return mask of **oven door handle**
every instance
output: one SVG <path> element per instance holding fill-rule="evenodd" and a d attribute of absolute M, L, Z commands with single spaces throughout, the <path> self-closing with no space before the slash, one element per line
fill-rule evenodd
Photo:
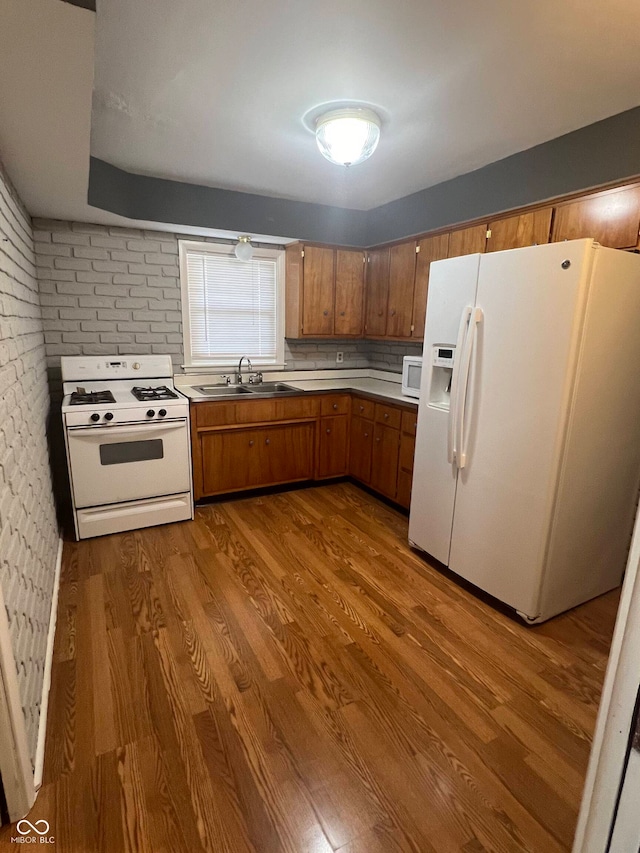
<path fill-rule="evenodd" d="M 154 432 L 159 430 L 166 431 L 174 429 L 183 429 L 187 423 L 186 419 L 176 421 L 144 424 L 131 426 L 123 425 L 116 425 L 108 427 L 69 427 L 69 432 L 75 435 L 81 433 L 87 436 L 91 435 L 98 436 L 147 433 Z"/>

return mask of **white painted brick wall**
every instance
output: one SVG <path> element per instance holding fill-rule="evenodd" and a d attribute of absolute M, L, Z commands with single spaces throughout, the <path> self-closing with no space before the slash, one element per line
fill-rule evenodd
<path fill-rule="evenodd" d="M 38 292 L 31 221 L 0 165 L 0 582 L 6 607 L 32 761 L 35 757 L 45 656 L 58 538 L 58 529 L 52 491 L 46 430 L 50 401 L 46 375 L 45 346 Z"/>

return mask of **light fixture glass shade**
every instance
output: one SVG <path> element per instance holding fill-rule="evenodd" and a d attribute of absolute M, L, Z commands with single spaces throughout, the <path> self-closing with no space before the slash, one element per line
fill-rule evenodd
<path fill-rule="evenodd" d="M 251 243 L 251 239 L 249 235 L 245 235 L 238 238 L 238 242 L 234 248 L 234 252 L 237 259 L 243 261 L 249 261 L 252 259 L 254 250 Z"/>
<path fill-rule="evenodd" d="M 367 159 L 376 149 L 380 136 L 380 119 L 372 110 L 359 108 L 345 108 L 330 111 L 319 117 L 316 123 L 316 139 L 318 147 L 323 156 L 333 163 L 346 166 L 355 165 Z"/>

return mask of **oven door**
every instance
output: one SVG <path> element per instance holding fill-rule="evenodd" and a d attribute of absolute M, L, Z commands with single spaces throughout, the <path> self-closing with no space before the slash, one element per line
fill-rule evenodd
<path fill-rule="evenodd" d="M 92 507 L 190 491 L 189 431 L 186 418 L 159 423 L 123 424 L 106 427 L 70 427 L 67 432 L 68 449 L 75 507 Z"/>

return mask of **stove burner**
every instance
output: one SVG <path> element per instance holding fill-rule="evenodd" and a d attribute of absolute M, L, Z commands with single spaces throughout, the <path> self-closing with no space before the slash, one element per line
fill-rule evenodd
<path fill-rule="evenodd" d="M 107 403 L 115 403 L 115 398 L 111 391 L 107 390 L 88 392 L 83 389 L 80 389 L 71 393 L 70 402 L 71 405 L 83 405 Z"/>
<path fill-rule="evenodd" d="M 160 386 L 156 387 L 136 387 L 132 388 L 132 394 L 140 401 L 151 401 L 167 399 L 177 399 L 179 395 L 166 386 Z"/>

